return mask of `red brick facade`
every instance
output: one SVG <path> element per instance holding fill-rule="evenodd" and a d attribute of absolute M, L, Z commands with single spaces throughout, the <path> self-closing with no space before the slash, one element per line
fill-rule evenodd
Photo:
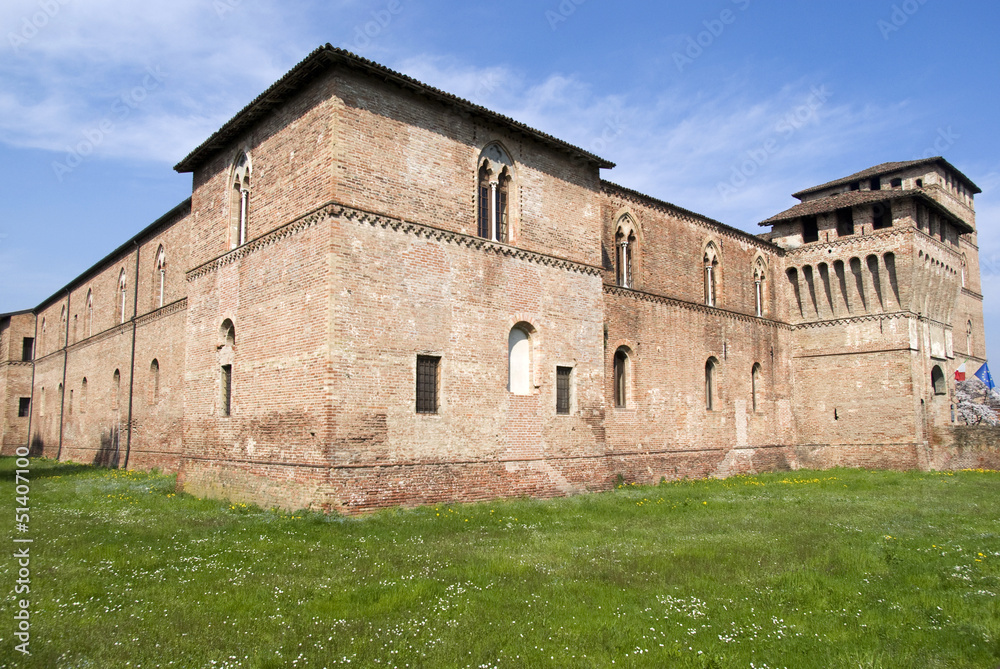
<path fill-rule="evenodd" d="M 273 505 L 354 512 L 382 506 L 521 495 L 548 496 L 608 488 L 618 477 L 638 481 L 830 465 L 929 467 L 942 459 L 931 452 L 952 423 L 947 382 L 964 359 L 983 360 L 982 303 L 972 205 L 975 186 L 942 159 L 879 167 L 885 195 L 866 173 L 864 193 L 838 182 L 800 194 L 803 204 L 770 220 L 773 231 L 758 237 L 600 179 L 606 161 L 537 131 L 336 49 L 324 46 L 305 60 L 176 167 L 194 176 L 192 196 L 31 312 L 0 320 L 4 454 L 30 440 L 49 457 L 175 471 L 188 492 Z M 16 344 L 37 329 L 33 365 L 13 360 Z M 854 232 L 838 231 L 836 210 L 850 207 Z M 30 419 L 16 418 L 17 396 L 33 397 Z M 875 207 L 888 203 L 891 215 L 875 224 Z M 943 373 L 946 394 L 936 394 L 931 377 Z M 557 369 L 569 383 L 558 390 Z"/>

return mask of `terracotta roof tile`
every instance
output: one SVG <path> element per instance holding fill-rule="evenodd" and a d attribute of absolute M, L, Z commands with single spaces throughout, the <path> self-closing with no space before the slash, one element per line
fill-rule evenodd
<path fill-rule="evenodd" d="M 924 192 L 919 190 L 898 190 L 860 191 L 853 191 L 800 203 L 758 224 L 762 226 L 770 226 L 779 222 L 831 212 L 844 208 L 910 198 L 916 198 L 945 216 L 964 232 L 974 232 L 973 228 L 953 214 Z"/>
<path fill-rule="evenodd" d="M 374 77 L 393 83 L 457 108 L 467 113 L 506 125 L 547 145 L 574 155 L 605 169 L 614 168 L 613 163 L 571 144 L 476 104 L 423 83 L 345 50 L 326 44 L 316 49 L 244 108 L 173 168 L 179 172 L 190 172 L 226 146 L 260 119 L 304 87 L 311 80 L 335 64 L 363 71 Z"/>
<path fill-rule="evenodd" d="M 800 199 L 804 196 L 829 188 L 846 185 L 855 181 L 862 181 L 921 165 L 938 163 L 957 174 L 975 195 L 982 191 L 966 176 L 942 157 L 938 156 L 930 158 L 916 160 L 895 162 L 888 162 L 877 165 L 848 176 L 794 193 L 793 197 Z"/>

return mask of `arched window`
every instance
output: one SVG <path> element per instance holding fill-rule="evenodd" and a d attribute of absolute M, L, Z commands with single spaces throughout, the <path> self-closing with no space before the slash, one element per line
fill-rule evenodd
<path fill-rule="evenodd" d="M 86 336 L 89 337 L 93 335 L 93 297 L 92 290 L 89 289 L 86 300 Z"/>
<path fill-rule="evenodd" d="M 967 258 L 964 253 L 961 258 L 961 287 L 964 288 L 966 287 L 967 263 Z"/>
<path fill-rule="evenodd" d="M 628 389 L 630 381 L 630 360 L 627 352 L 625 348 L 620 348 L 615 352 L 613 373 L 614 381 L 615 407 L 619 408 L 623 408 L 627 407 L 628 401 Z"/>
<path fill-rule="evenodd" d="M 761 366 L 759 363 L 755 363 L 752 368 L 751 378 L 752 400 L 752 410 L 757 413 L 760 409 L 761 403 L 760 399 L 761 387 Z"/>
<path fill-rule="evenodd" d="M 625 288 L 634 288 L 634 270 L 637 241 L 635 231 L 635 223 L 629 215 L 623 215 L 616 226 L 615 241 L 615 254 L 616 284 Z"/>
<path fill-rule="evenodd" d="M 706 247 L 703 255 L 705 304 L 710 307 L 714 307 L 718 304 L 716 298 L 717 292 L 719 257 L 718 249 L 714 242 L 710 242 Z"/>
<path fill-rule="evenodd" d="M 477 235 L 482 238 L 505 243 L 511 243 L 510 207 L 513 178 L 513 162 L 505 150 L 500 145 L 493 143 L 484 148 L 478 161 L 477 216 Z"/>
<path fill-rule="evenodd" d="M 944 374 L 940 366 L 934 366 L 932 369 L 931 376 L 933 391 L 934 395 L 945 395 L 947 391 L 946 383 Z"/>
<path fill-rule="evenodd" d="M 150 366 L 150 403 L 154 404 L 159 401 L 160 383 L 160 367 L 157 359 L 153 359 Z"/>
<path fill-rule="evenodd" d="M 967 322 L 966 334 L 967 340 L 967 353 L 970 357 L 973 352 L 973 344 L 972 340 L 973 328 L 971 320 Z"/>
<path fill-rule="evenodd" d="M 508 391 L 517 395 L 529 395 L 531 390 L 531 342 L 529 334 L 520 327 L 516 326 L 510 330 L 508 338 Z"/>
<path fill-rule="evenodd" d="M 713 357 L 708 359 L 705 366 L 705 383 L 706 409 L 709 411 L 715 411 L 718 402 L 717 393 L 718 360 Z"/>
<path fill-rule="evenodd" d="M 754 281 L 755 313 L 756 317 L 763 317 L 765 312 L 766 286 L 766 266 L 763 258 L 758 257 L 754 265 L 753 271 Z"/>
<path fill-rule="evenodd" d="M 78 314 L 74 314 L 72 322 L 71 338 L 71 342 L 77 342 L 78 332 L 77 326 L 78 322 Z"/>
<path fill-rule="evenodd" d="M 163 307 L 165 294 L 165 251 L 164 246 L 160 245 L 157 252 L 156 261 L 156 269 L 154 277 L 154 287 L 155 291 L 154 298 L 154 303 L 158 309 Z"/>
<path fill-rule="evenodd" d="M 39 412 L 39 416 L 44 417 L 45 415 L 45 405 L 46 407 L 45 398 L 45 387 L 42 387 L 40 393 Z"/>
<path fill-rule="evenodd" d="M 67 316 L 66 307 L 64 304 L 61 309 L 60 317 L 59 336 L 57 344 L 60 348 L 65 344 L 65 340 L 67 329 Z"/>
<path fill-rule="evenodd" d="M 220 334 L 223 345 L 233 347 L 235 346 L 235 328 L 233 322 L 229 319 L 225 319 L 220 328 Z"/>
<path fill-rule="evenodd" d="M 38 345 L 38 351 L 41 355 L 45 355 L 46 331 L 47 325 L 45 316 L 43 317 L 41 323 L 40 333 Z"/>
<path fill-rule="evenodd" d="M 126 319 L 127 301 L 127 286 L 125 270 L 122 269 L 119 276 L 118 289 L 118 308 L 119 322 L 124 323 Z"/>
<path fill-rule="evenodd" d="M 120 406 L 120 371 L 116 369 L 113 375 L 112 400 L 112 409 L 118 410 Z"/>
<path fill-rule="evenodd" d="M 248 240 L 249 218 L 249 208 L 251 184 L 251 161 L 248 153 L 243 152 L 235 159 L 231 178 L 230 221 L 229 239 L 231 249 L 244 244 Z"/>
<path fill-rule="evenodd" d="M 86 377 L 83 377 L 81 385 L 81 389 L 79 401 L 79 411 L 81 414 L 86 413 L 87 399 L 88 382 Z"/>

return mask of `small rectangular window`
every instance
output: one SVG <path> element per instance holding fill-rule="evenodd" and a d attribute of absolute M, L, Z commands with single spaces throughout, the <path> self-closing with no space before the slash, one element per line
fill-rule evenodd
<path fill-rule="evenodd" d="M 24 337 L 22 343 L 22 355 L 21 360 L 26 362 L 34 360 L 33 359 L 34 338 L 30 337 Z"/>
<path fill-rule="evenodd" d="M 816 217 L 808 217 L 803 220 L 803 243 L 810 243 L 819 241 L 818 226 L 818 222 Z"/>
<path fill-rule="evenodd" d="M 417 355 L 416 384 L 416 409 L 417 413 L 435 414 L 438 410 L 439 357 Z"/>
<path fill-rule="evenodd" d="M 231 414 L 232 370 L 232 365 L 222 365 L 221 370 L 221 416 L 228 418 Z"/>
<path fill-rule="evenodd" d="M 854 235 L 855 231 L 853 217 L 853 213 L 851 209 L 842 209 L 837 211 L 837 221 L 838 237 Z"/>
<path fill-rule="evenodd" d="M 28 417 L 30 413 L 30 408 L 31 400 L 28 396 L 19 398 L 18 413 L 18 417 L 21 418 Z"/>
<path fill-rule="evenodd" d="M 572 367 L 556 367 L 556 413 L 566 415 L 570 413 L 570 403 L 571 379 Z"/>
<path fill-rule="evenodd" d="M 890 228 L 892 225 L 892 213 L 889 203 L 884 203 L 882 204 L 878 204 L 873 207 L 873 229 L 876 230 Z"/>

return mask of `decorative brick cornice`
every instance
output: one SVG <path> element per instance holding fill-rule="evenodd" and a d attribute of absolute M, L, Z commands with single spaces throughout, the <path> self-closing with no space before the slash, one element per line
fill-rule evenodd
<path fill-rule="evenodd" d="M 852 316 L 848 317 L 795 324 L 790 327 L 794 330 L 811 328 L 839 326 L 849 324 L 868 322 L 875 322 L 898 319 L 914 319 L 920 322 L 930 323 L 940 325 L 946 329 L 952 329 L 951 325 L 921 315 L 911 311 L 902 311 L 898 312 L 869 314 Z"/>
<path fill-rule="evenodd" d="M 0 367 L 23 367 L 30 368 L 34 362 L 30 361 L 9 360 L 0 362 Z"/>
<path fill-rule="evenodd" d="M 186 310 L 187 306 L 187 297 L 181 299 L 166 305 L 158 309 L 143 315 L 137 319 L 137 326 L 143 326 L 174 314 L 178 312 Z"/>
<path fill-rule="evenodd" d="M 756 323 L 764 326 L 782 329 L 793 329 L 790 325 L 782 322 L 727 310 L 698 303 L 694 303 L 666 296 L 608 284 L 604 284 L 604 293 L 621 297 L 682 308 L 688 310 L 747 323 Z"/>
<path fill-rule="evenodd" d="M 975 299 L 979 301 L 983 301 L 984 299 L 983 295 L 964 287 L 961 290 L 962 294 L 966 295 Z"/>
<path fill-rule="evenodd" d="M 337 217 L 363 224 L 488 252 L 525 261 L 593 276 L 602 275 L 602 268 L 512 246 L 473 236 L 363 210 L 331 202 L 242 246 L 187 272 L 187 280 L 192 281 L 278 241 L 303 231 L 331 218 Z"/>
<path fill-rule="evenodd" d="M 224 266 L 232 263 L 283 239 L 299 233 L 334 215 L 335 204 L 327 204 L 311 212 L 226 253 L 191 270 L 186 273 L 186 279 L 190 282 L 215 271 Z"/>

